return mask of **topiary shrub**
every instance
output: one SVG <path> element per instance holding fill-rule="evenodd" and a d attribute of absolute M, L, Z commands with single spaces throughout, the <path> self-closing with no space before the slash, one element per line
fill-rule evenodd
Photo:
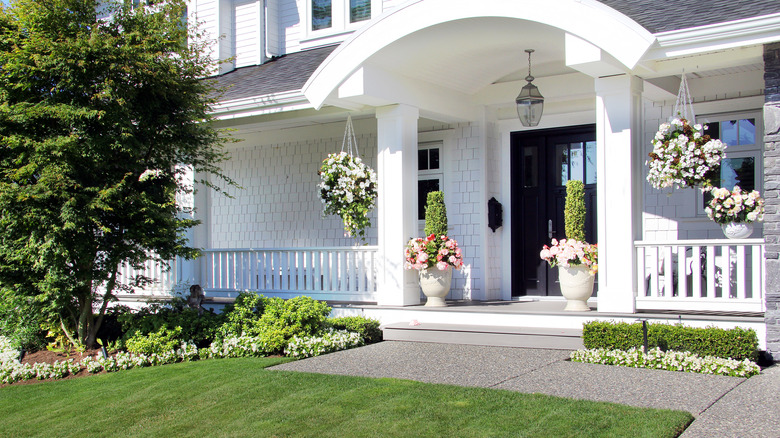
<path fill-rule="evenodd" d="M 432 234 L 438 237 L 441 236 L 446 236 L 448 232 L 448 225 L 446 209 L 443 192 L 439 191 L 428 192 L 427 198 L 427 202 L 425 214 L 425 223 L 424 232 L 427 237 Z"/>
<path fill-rule="evenodd" d="M 758 351 L 758 342 L 755 330 L 742 328 L 724 329 L 714 327 L 700 328 L 658 323 L 649 323 L 648 328 L 648 347 L 652 349 L 657 347 L 665 351 L 688 351 L 702 357 L 709 356 L 739 360 L 745 359 L 756 360 Z M 601 321 L 594 321 L 583 324 L 583 344 L 586 349 L 596 349 L 600 348 L 620 350 L 639 349 L 643 347 L 642 323 L 632 323 Z"/>
<path fill-rule="evenodd" d="M 582 181 L 576 180 L 569 180 L 566 184 L 566 195 L 564 212 L 565 220 L 565 230 L 566 238 L 581 241 L 585 241 L 585 222 L 586 212 L 584 194 L 584 185 Z"/>
<path fill-rule="evenodd" d="M 382 330 L 379 328 L 380 324 L 378 320 L 361 316 L 348 316 L 328 319 L 328 324 L 335 330 L 345 330 L 349 332 L 354 332 L 360 334 L 365 344 L 381 342 L 383 338 Z"/>

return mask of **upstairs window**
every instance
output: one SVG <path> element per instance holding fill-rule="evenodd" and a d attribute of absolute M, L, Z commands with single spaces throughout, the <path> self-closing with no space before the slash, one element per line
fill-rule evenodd
<path fill-rule="evenodd" d="M 332 0 L 312 0 L 311 5 L 312 17 L 312 21 L 311 23 L 313 31 L 331 28 L 333 24 L 332 4 Z"/>
<path fill-rule="evenodd" d="M 350 0 L 350 23 L 354 23 L 371 19 L 371 0 Z"/>

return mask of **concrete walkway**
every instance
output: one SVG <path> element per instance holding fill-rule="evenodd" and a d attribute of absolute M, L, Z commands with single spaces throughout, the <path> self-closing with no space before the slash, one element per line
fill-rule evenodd
<path fill-rule="evenodd" d="M 567 362 L 569 351 L 502 347 L 386 341 L 380 343 L 280 365 L 270 369 L 373 377 L 388 377 L 436 383 L 493 388 L 639 406 L 688 411 L 697 418 L 682 437 L 780 437 L 780 368 L 775 366 L 750 379 Z"/>

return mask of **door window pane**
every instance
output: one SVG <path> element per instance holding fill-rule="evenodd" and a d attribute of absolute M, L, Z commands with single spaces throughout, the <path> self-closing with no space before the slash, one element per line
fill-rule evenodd
<path fill-rule="evenodd" d="M 523 186 L 527 188 L 538 186 L 538 147 L 527 147 L 523 149 Z"/>
<path fill-rule="evenodd" d="M 332 15 L 331 0 L 312 0 L 311 6 L 312 10 L 312 30 L 319 30 L 329 28 L 332 26 Z"/>
<path fill-rule="evenodd" d="M 353 23 L 370 19 L 371 17 L 371 0 L 350 0 L 350 22 Z"/>
<path fill-rule="evenodd" d="M 583 143 L 572 143 L 570 146 L 570 179 L 575 180 L 584 181 L 584 158 Z"/>
<path fill-rule="evenodd" d="M 559 186 L 565 185 L 569 178 L 569 157 L 568 144 L 556 144 L 555 159 L 555 165 L 554 170 L 556 179 L 555 184 Z"/>
<path fill-rule="evenodd" d="M 597 184 L 597 171 L 596 154 L 597 154 L 595 141 L 586 142 L 586 151 L 585 174 L 585 184 Z"/>

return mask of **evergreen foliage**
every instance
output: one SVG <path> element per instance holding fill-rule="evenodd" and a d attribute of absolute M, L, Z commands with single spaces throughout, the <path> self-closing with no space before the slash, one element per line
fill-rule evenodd
<path fill-rule="evenodd" d="M 565 224 L 565 230 L 566 238 L 585 242 L 585 220 L 586 214 L 584 194 L 584 185 L 582 181 L 576 180 L 569 180 L 566 184 L 566 196 L 564 212 Z"/>
<path fill-rule="evenodd" d="M 448 226 L 446 209 L 443 192 L 439 191 L 428 192 L 427 198 L 427 202 L 425 214 L 425 225 L 424 232 L 427 237 L 432 234 L 438 237 L 447 235 L 448 231 Z"/>
<path fill-rule="evenodd" d="M 165 261 L 178 256 L 193 258 L 199 251 L 189 247 L 184 232 L 198 223 L 181 200 L 192 196 L 192 187 L 185 177 L 191 168 L 200 176 L 210 174 L 230 185 L 234 182 L 221 174 L 217 164 L 227 158 L 221 147 L 227 140 L 211 125 L 209 111 L 218 96 L 209 81 L 202 80 L 214 71 L 201 40 L 181 24 L 186 2 L 175 0 L 133 7 L 131 2 L 106 2 L 95 0 L 17 0 L 0 11 L 0 158 L 0 288 L 15 297 L 32 297 L 52 326 L 61 327 L 73 344 L 93 347 L 107 305 L 123 287 L 117 279 L 118 269 L 125 262 L 139 269 L 147 260 Z M 150 279 L 141 276 L 131 279 L 131 287 L 144 286 Z"/>

